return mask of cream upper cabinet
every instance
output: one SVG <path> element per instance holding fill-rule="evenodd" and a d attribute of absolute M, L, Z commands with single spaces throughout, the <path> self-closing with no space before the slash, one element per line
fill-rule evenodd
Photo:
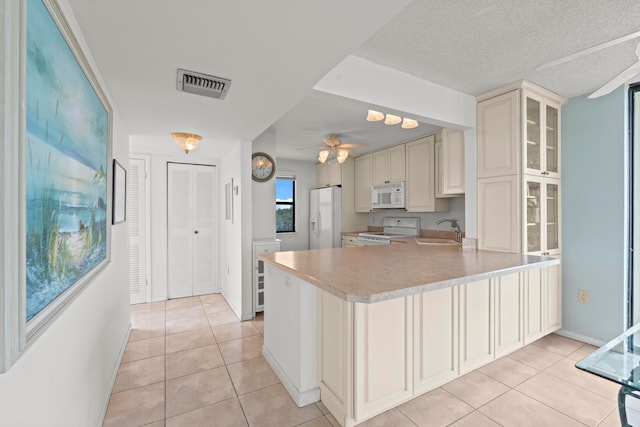
<path fill-rule="evenodd" d="M 321 188 L 331 186 L 335 186 L 342 185 L 342 166 L 335 158 L 324 163 L 320 163 L 316 164 L 316 188 Z"/>
<path fill-rule="evenodd" d="M 477 118 L 478 178 L 482 178 L 516 174 L 520 173 L 557 178 L 560 178 L 560 107 L 564 101 L 560 96 L 528 82 L 523 81 L 478 96 Z"/>
<path fill-rule="evenodd" d="M 519 173 L 520 146 L 519 139 L 520 132 L 519 105 L 520 94 L 519 90 L 513 90 L 478 103 L 477 110 L 477 160 L 478 164 L 477 174 L 478 178 L 482 178 L 511 175 Z"/>
<path fill-rule="evenodd" d="M 523 91 L 523 109 L 525 113 L 524 138 L 524 174 L 539 175 L 560 178 L 560 140 L 559 136 L 560 112 L 560 103 L 546 98 L 537 94 Z"/>
<path fill-rule="evenodd" d="M 435 170 L 435 136 L 431 135 L 405 144 L 406 150 L 406 210 L 412 212 L 438 212 L 449 211 L 450 208 L 449 199 L 436 199 Z"/>
<path fill-rule="evenodd" d="M 521 178 L 516 175 L 487 178 L 478 180 L 478 249 L 517 253 L 521 253 L 521 208 L 520 197 L 521 191 L 520 186 Z"/>
<path fill-rule="evenodd" d="M 381 184 L 405 181 L 405 145 L 402 144 L 372 153 L 372 184 Z"/>
<path fill-rule="evenodd" d="M 361 156 L 355 158 L 355 212 L 371 212 L 371 196 L 372 174 L 372 154 L 369 154 Z"/>
<path fill-rule="evenodd" d="M 436 154 L 436 197 L 440 198 L 447 197 L 460 197 L 464 196 L 465 190 L 465 168 L 464 145 L 464 133 L 460 131 L 449 129 L 445 129 L 440 133 L 436 134 L 435 148 Z"/>

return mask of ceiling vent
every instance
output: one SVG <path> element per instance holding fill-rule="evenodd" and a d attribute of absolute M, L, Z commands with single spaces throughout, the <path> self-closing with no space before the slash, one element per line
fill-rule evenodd
<path fill-rule="evenodd" d="M 231 80 L 195 72 L 181 69 L 178 69 L 177 80 L 177 90 L 218 99 L 223 100 L 225 97 L 231 85 Z"/>

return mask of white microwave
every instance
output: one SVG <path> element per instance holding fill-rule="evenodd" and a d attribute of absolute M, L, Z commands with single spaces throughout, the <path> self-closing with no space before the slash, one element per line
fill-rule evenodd
<path fill-rule="evenodd" d="M 405 208 L 405 182 L 396 182 L 398 183 L 381 184 L 373 185 L 371 193 L 371 205 L 373 209 Z"/>

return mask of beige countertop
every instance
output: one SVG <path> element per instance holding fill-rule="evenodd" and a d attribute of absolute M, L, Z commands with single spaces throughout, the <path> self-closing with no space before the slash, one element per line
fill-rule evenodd
<path fill-rule="evenodd" d="M 415 244 L 388 245 L 267 253 L 258 256 L 266 263 L 291 274 L 347 301 L 365 303 L 370 303 L 419 293 L 525 270 L 558 264 L 559 260 L 555 258 L 468 249 L 462 249 L 461 246 L 419 245 Z"/>

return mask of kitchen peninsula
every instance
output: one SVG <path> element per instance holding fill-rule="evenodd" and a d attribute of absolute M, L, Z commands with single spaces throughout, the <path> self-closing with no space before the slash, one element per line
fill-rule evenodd
<path fill-rule="evenodd" d="M 264 341 L 263 354 L 299 407 L 320 400 L 343 426 L 353 426 L 506 354 L 560 328 L 561 292 L 553 274 L 548 274 L 560 262 L 555 258 L 467 249 L 457 245 L 419 245 L 409 238 L 406 244 L 274 253 L 259 255 L 266 264 L 266 292 Z"/>

